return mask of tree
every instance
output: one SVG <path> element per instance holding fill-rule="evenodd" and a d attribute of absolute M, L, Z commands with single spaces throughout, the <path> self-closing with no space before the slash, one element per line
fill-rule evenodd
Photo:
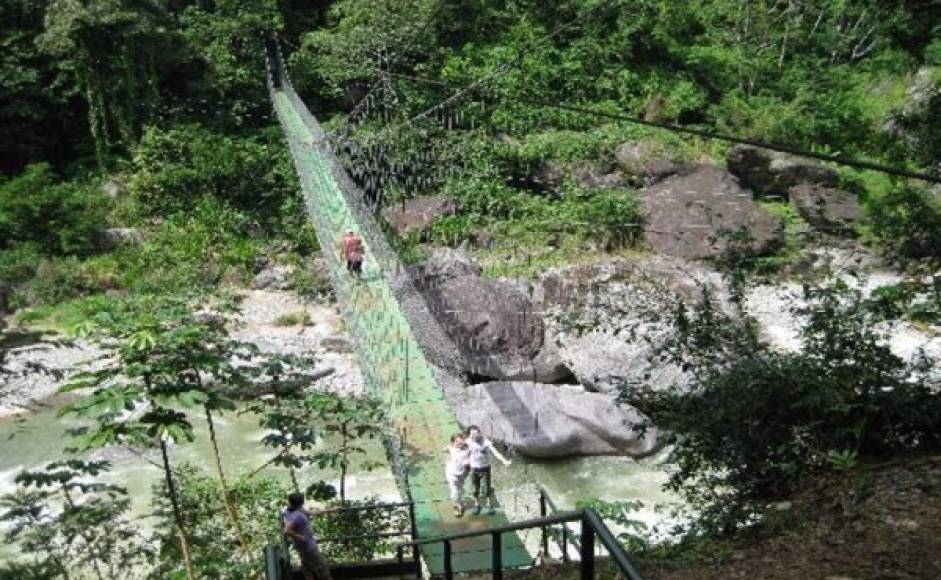
<path fill-rule="evenodd" d="M 285 25 L 279 0 L 217 0 L 210 3 L 201 2 L 190 5 L 176 14 L 176 22 L 187 45 L 191 75 L 188 80 L 191 85 L 192 98 L 183 100 L 180 104 L 185 115 L 227 130 L 256 127 L 267 120 L 269 109 L 263 81 L 264 61 L 263 37 L 265 33 L 281 30 Z"/>
<path fill-rule="evenodd" d="M 78 374 L 63 390 L 92 387 L 97 389 L 92 395 L 70 406 L 68 410 L 98 418 L 99 428 L 90 441 L 95 444 L 121 443 L 126 435 L 137 435 L 126 442 L 155 442 L 159 445 L 166 482 L 165 487 L 178 524 L 184 558 L 188 558 L 184 513 L 178 500 L 167 445 L 169 441 L 191 441 L 193 436 L 189 416 L 177 410 L 199 408 L 207 424 L 222 505 L 245 560 L 252 557 L 237 506 L 231 496 L 216 435 L 215 415 L 237 409 L 235 399 L 257 395 L 266 388 L 268 377 L 274 376 L 294 378 L 298 375 L 292 368 L 309 363 L 309 359 L 263 356 L 254 345 L 230 339 L 225 315 L 233 310 L 223 302 L 196 314 L 183 298 L 142 299 L 116 315 L 98 316 L 90 328 L 81 329 L 86 334 L 98 337 L 104 346 L 112 348 L 116 354 L 115 362 L 99 371 Z M 149 407 L 138 421 L 121 421 L 116 415 L 120 409 L 134 410 L 141 403 Z"/>
<path fill-rule="evenodd" d="M 149 0 L 98 0 L 91 2 L 76 0 L 51 0 L 46 13 L 46 27 L 38 42 L 40 49 L 73 72 L 77 87 L 84 96 L 88 107 L 89 125 L 99 163 L 102 168 L 108 167 L 111 155 L 125 151 L 138 140 L 142 126 L 152 116 L 160 102 L 161 72 L 178 52 L 167 15 L 160 3 Z"/>
<path fill-rule="evenodd" d="M 780 352 L 760 340 L 750 323 L 724 315 L 707 299 L 690 313 L 681 309 L 677 316 L 678 334 L 664 349 L 663 355 L 692 372 L 691 384 L 661 390 L 627 385 L 621 390 L 623 399 L 641 409 L 666 432 L 673 447 L 668 461 L 676 465 L 668 486 L 682 493 L 700 514 L 700 523 L 707 531 L 727 533 L 754 521 L 768 503 L 789 495 L 807 474 L 844 467 L 862 459 L 884 457 L 911 450 L 931 451 L 941 447 L 937 426 L 941 420 L 941 398 L 920 365 L 906 363 L 893 354 L 887 346 L 881 306 L 862 299 L 860 292 L 837 280 L 828 286 L 806 288 L 806 304 L 795 312 L 805 323 L 801 331 L 802 347 L 799 352 Z"/>
<path fill-rule="evenodd" d="M 124 487 L 94 481 L 110 469 L 109 462 L 71 459 L 48 464 L 40 470 L 24 471 L 16 475 L 17 490 L 0 498 L 0 504 L 4 509 L 0 517 L 9 527 L 5 533 L 6 541 L 17 542 L 21 550 L 35 559 L 31 566 L 44 570 L 44 578 L 67 578 L 88 573 L 101 580 L 119 577 L 131 577 L 133 570 L 140 570 L 152 562 L 154 551 L 147 540 L 127 518 L 130 502 Z"/>
<path fill-rule="evenodd" d="M 76 152 L 76 147 L 87 138 L 87 130 L 82 125 L 81 97 L 69 70 L 54 59 L 47 58 L 36 50 L 35 41 L 43 30 L 43 19 L 49 0 L 6 0 L 0 4 L 0 48 L 0 158 L 0 172 L 15 173 L 29 163 L 45 161 L 60 165 L 67 163 Z"/>
<path fill-rule="evenodd" d="M 326 448 L 316 451 L 310 459 L 322 469 L 328 467 L 339 470 L 339 494 L 341 504 L 346 504 L 346 475 L 356 456 L 366 455 L 367 451 L 362 445 L 362 440 L 371 440 L 383 435 L 383 413 L 378 401 L 364 397 L 342 397 L 330 392 L 321 391 L 311 393 L 304 402 L 326 434 Z M 377 466 L 372 463 L 367 463 L 362 466 L 368 470 Z"/>
<path fill-rule="evenodd" d="M 132 445 L 155 446 L 159 448 L 168 497 L 172 505 L 187 578 L 195 578 L 187 534 L 185 515 L 181 509 L 169 453 L 169 444 L 191 442 L 193 438 L 192 426 L 186 415 L 172 407 L 205 404 L 209 399 L 205 392 L 186 380 L 181 380 L 173 351 L 175 332 L 180 328 L 175 323 L 189 311 L 181 301 L 158 301 L 115 317 L 109 314 L 97 317 L 97 324 L 89 323 L 79 330 L 81 334 L 92 335 L 96 332 L 100 342 L 113 352 L 112 362 L 99 370 L 79 373 L 60 389 L 65 392 L 89 388 L 95 389 L 92 394 L 61 409 L 59 414 L 72 413 L 95 419 L 94 429 L 83 429 L 80 447 L 89 448 L 116 445 Z M 128 419 L 123 416 L 141 409 L 147 409 L 139 416 Z"/>

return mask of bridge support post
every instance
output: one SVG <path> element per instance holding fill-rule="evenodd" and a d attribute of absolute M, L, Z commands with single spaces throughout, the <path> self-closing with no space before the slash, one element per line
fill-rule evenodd
<path fill-rule="evenodd" d="M 446 580 L 453 580 L 452 550 L 451 540 L 445 540 L 443 543 L 443 562 L 444 572 Z"/>
<path fill-rule="evenodd" d="M 549 534 L 547 525 L 543 525 L 541 529 L 541 537 L 542 545 L 543 561 L 547 560 L 549 556 Z M 540 517 L 546 517 L 548 514 L 548 507 L 545 492 L 540 489 L 539 494 L 539 499 Z"/>
<path fill-rule="evenodd" d="M 493 580 L 503 580 L 502 546 L 502 538 L 500 532 L 494 532 L 492 535 L 492 576 Z"/>
<path fill-rule="evenodd" d="M 581 580 L 594 580 L 594 555 L 595 532 L 587 518 L 583 514 L 581 522 L 581 536 L 580 540 L 581 544 L 580 555 L 581 560 L 580 565 L 581 572 L 580 576 Z"/>

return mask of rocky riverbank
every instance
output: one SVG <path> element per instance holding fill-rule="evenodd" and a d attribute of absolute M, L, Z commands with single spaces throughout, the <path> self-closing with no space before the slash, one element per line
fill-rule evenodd
<path fill-rule="evenodd" d="M 232 335 L 234 339 L 255 344 L 265 353 L 313 355 L 317 361 L 316 370 L 325 375 L 319 385 L 343 394 L 358 394 L 363 392 L 363 380 L 340 316 L 332 306 L 304 302 L 292 292 L 279 290 L 248 290 L 243 293 L 241 312 L 233 324 Z M 6 372 L 0 376 L 0 419 L 25 415 L 45 406 L 63 402 L 56 394 L 58 386 L 77 368 L 92 368 L 101 363 L 104 352 L 94 344 L 16 328 L 11 324 L 4 335 L 7 341 L 3 365 Z"/>

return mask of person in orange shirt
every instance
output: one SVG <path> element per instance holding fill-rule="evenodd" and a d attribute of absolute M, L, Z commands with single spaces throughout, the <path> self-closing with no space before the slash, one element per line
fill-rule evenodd
<path fill-rule="evenodd" d="M 341 257 L 347 262 L 347 270 L 358 279 L 361 277 L 364 254 L 364 246 L 362 240 L 357 236 L 353 230 L 348 230 L 340 242 L 340 251 Z"/>

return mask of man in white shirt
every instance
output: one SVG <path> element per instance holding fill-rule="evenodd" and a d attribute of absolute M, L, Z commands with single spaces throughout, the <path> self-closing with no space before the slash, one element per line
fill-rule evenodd
<path fill-rule="evenodd" d="M 481 512 L 481 487 L 485 488 L 483 494 L 487 500 L 487 514 L 494 514 L 494 495 L 492 485 L 490 454 L 494 455 L 504 466 L 512 463 L 507 459 L 495 448 L 490 440 L 484 437 L 479 427 L 475 425 L 470 425 L 467 430 L 470 461 L 470 469 L 475 505 L 472 512 L 475 516 Z"/>

